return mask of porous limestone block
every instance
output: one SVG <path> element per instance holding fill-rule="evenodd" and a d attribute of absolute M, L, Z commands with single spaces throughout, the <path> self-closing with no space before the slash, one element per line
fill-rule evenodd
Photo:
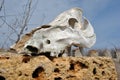
<path fill-rule="evenodd" d="M 66 57 L 54 58 L 50 57 L 48 58 L 44 56 L 33 56 L 13 54 L 6 54 L 4 55 L 0 55 L 0 80 L 4 78 L 4 79 L 9 80 L 117 80 L 117 74 L 115 68 L 115 66 L 111 58 L 107 57 Z"/>

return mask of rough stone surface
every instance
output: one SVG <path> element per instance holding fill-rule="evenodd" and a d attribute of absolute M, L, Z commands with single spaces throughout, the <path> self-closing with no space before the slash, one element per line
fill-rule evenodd
<path fill-rule="evenodd" d="M 111 58 L 105 57 L 68 57 L 52 58 L 48 58 L 44 56 L 32 56 L 24 55 L 24 56 L 19 54 L 9 53 L 0 54 L 0 80 L 5 78 L 7 80 L 117 80 L 117 76 L 114 63 L 113 62 Z"/>

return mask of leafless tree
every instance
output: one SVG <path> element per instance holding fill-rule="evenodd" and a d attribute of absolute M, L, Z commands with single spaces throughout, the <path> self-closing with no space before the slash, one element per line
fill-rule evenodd
<path fill-rule="evenodd" d="M 29 21 L 31 16 L 30 17 L 31 12 L 31 8 L 32 0 L 28 0 L 28 4 L 27 2 L 26 7 L 24 13 L 24 14 L 21 25 L 21 28 L 18 34 L 17 33 L 18 37 L 16 41 L 17 43 L 20 39 L 20 38 L 24 31 Z"/>
<path fill-rule="evenodd" d="M 0 3 L 0 11 L 1 11 L 4 4 L 4 0 L 1 0 Z"/>
<path fill-rule="evenodd" d="M 0 13 L 3 9 L 3 14 L 4 15 L 0 16 L 0 21 L 1 19 L 2 23 L 0 23 L 0 29 L 5 23 L 5 26 L 7 26 L 9 34 L 8 32 L 5 40 L 4 40 L 2 44 L 0 44 L 0 47 L 4 48 L 3 47 L 8 45 L 9 44 L 14 42 L 18 42 L 23 34 L 26 30 L 29 22 L 33 13 L 35 9 L 35 7 L 37 3 L 36 2 L 33 6 L 32 2 L 33 4 L 33 0 L 27 0 L 27 1 L 23 10 L 22 19 L 21 17 L 11 16 L 14 17 L 15 21 L 14 21 L 11 23 L 10 23 L 6 20 L 6 16 L 10 16 L 11 15 L 6 15 L 5 11 L 5 7 L 4 3 L 5 5 L 5 0 L 0 0 Z M 13 39 L 13 37 L 14 36 L 17 38 Z M 39 0 L 35 1 L 37 2 Z"/>

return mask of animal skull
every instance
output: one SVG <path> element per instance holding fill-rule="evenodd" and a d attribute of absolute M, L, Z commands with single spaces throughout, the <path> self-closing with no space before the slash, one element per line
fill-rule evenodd
<path fill-rule="evenodd" d="M 61 54 L 59 53 L 66 53 L 63 51 L 65 51 L 67 47 L 72 45 L 85 48 L 85 47 L 89 48 L 94 45 L 94 44 L 96 40 L 96 36 L 94 32 L 93 28 L 89 21 L 84 17 L 82 17 L 82 10 L 78 8 L 73 8 L 69 10 L 62 13 L 58 16 L 57 17 L 57 18 L 47 25 L 44 25 L 40 28 L 42 29 L 37 30 L 29 40 L 25 43 L 24 47 L 24 51 L 32 52 L 37 53 L 41 53 L 50 52 L 51 57 L 52 56 L 57 56 Z"/>

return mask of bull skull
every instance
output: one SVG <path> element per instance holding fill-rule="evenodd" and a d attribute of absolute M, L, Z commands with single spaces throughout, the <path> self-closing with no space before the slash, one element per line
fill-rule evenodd
<path fill-rule="evenodd" d="M 73 8 L 69 10 L 62 13 L 58 16 L 57 17 L 57 18 L 47 25 L 44 25 L 40 28 L 42 29 L 37 30 L 29 40 L 25 43 L 24 47 L 24 51 L 32 52 L 37 53 L 41 53 L 50 52 L 50 55 L 53 56 L 57 56 L 61 53 L 63 53 L 64 54 L 67 47 L 72 45 L 85 48 L 85 47 L 89 48 L 94 45 L 94 44 L 96 40 L 96 38 L 93 28 L 88 20 L 84 17 L 82 17 L 82 10 L 78 8 Z"/>

